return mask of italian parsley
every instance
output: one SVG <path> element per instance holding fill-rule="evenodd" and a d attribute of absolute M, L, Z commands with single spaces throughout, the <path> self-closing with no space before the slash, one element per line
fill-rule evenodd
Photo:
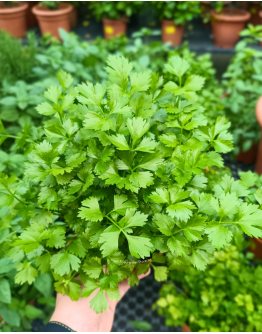
<path fill-rule="evenodd" d="M 44 125 L 44 134 L 32 137 L 29 131 L 22 131 L 16 142 L 25 144 L 27 157 L 24 177 L 19 180 L 14 176 L 0 175 L 0 206 L 7 207 L 9 223 L 16 218 L 21 226 L 1 240 L 11 259 L 17 263 L 16 284 L 32 283 L 39 274 L 50 272 L 54 275 L 56 291 L 70 296 L 72 300 L 90 296 L 94 290 L 98 291 L 89 304 L 98 313 L 108 309 L 106 295 L 112 300 L 120 299 L 118 283 L 127 277 L 131 286 L 138 284 L 138 275 L 148 271 L 149 266 L 153 266 L 156 280 L 166 280 L 169 270 L 182 269 L 192 265 L 202 271 L 212 259 L 214 248 L 219 249 L 227 245 L 235 234 L 247 233 L 256 237 L 262 237 L 261 224 L 262 213 L 256 204 L 244 203 L 244 198 L 249 195 L 249 180 L 235 181 L 227 176 L 212 190 L 207 189 L 208 181 L 202 170 L 209 166 L 223 167 L 222 153 L 232 151 L 232 137 L 227 131 L 230 125 L 225 118 L 218 118 L 213 126 L 207 125 L 204 109 L 196 102 L 197 92 L 203 88 L 204 79 L 196 75 L 187 75 L 189 64 L 178 56 L 171 57 L 165 69 L 178 78 L 177 83 L 169 81 L 164 86 L 162 77 L 152 72 L 136 73 L 132 71 L 132 63 L 123 57 L 109 56 L 107 66 L 108 80 L 106 85 L 85 83 L 72 87 L 73 78 L 62 70 L 57 74 L 61 86 L 52 86 L 44 94 L 46 101 L 37 106 L 37 111 L 48 118 Z M 78 276 L 85 286 L 82 290 Z"/>

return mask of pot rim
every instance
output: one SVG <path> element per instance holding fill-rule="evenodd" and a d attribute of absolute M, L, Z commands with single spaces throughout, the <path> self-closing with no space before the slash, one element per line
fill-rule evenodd
<path fill-rule="evenodd" d="M 33 7 L 32 6 L 32 11 L 35 15 L 39 16 L 52 17 L 70 13 L 73 9 L 73 6 L 69 4 L 65 3 L 60 3 L 63 7 L 56 10 L 44 10 L 40 8 L 43 6 L 37 5 Z"/>
<path fill-rule="evenodd" d="M 179 25 L 174 24 L 173 20 L 162 19 L 161 21 L 162 25 L 163 23 L 166 24 L 170 24 L 171 26 L 171 24 L 176 27 L 183 27 L 184 25 L 183 24 L 179 24 Z"/>
<path fill-rule="evenodd" d="M 18 6 L 11 8 L 0 8 L 0 13 L 3 14 L 12 14 L 20 12 L 27 10 L 28 6 L 28 4 L 26 3 L 22 3 L 21 1 Z"/>
<path fill-rule="evenodd" d="M 102 22 L 106 23 L 106 22 L 110 23 L 111 21 L 111 24 L 114 24 L 118 22 L 123 23 L 127 23 L 129 22 L 129 18 L 125 17 L 123 17 L 119 19 L 111 19 L 104 17 L 102 18 Z"/>
<path fill-rule="evenodd" d="M 224 8 L 221 13 L 217 13 L 215 10 L 211 10 L 211 17 L 220 21 L 231 22 L 242 22 L 246 21 L 250 19 L 251 15 L 248 11 L 240 9 Z M 233 11 L 238 13 L 238 14 L 234 16 L 232 15 L 227 15 L 227 12 L 231 12 Z"/>

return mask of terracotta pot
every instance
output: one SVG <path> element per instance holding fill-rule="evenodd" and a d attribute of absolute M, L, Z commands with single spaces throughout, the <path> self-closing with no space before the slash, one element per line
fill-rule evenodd
<path fill-rule="evenodd" d="M 254 143 L 253 143 L 251 148 L 247 151 L 246 152 L 240 151 L 240 152 L 237 156 L 236 160 L 240 162 L 242 162 L 246 164 L 250 164 L 255 163 L 257 157 L 258 149 L 258 145 Z"/>
<path fill-rule="evenodd" d="M 202 19 L 203 18 L 206 16 L 210 16 L 210 13 L 212 9 L 211 1 L 200 1 L 201 15 Z M 202 25 L 204 29 L 208 29 L 211 28 L 211 22 L 207 22 L 207 23 L 202 22 Z M 225 6 L 232 2 L 233 1 L 223 1 L 223 5 Z"/>
<path fill-rule="evenodd" d="M 260 97 L 256 105 L 256 117 L 261 129 L 261 138 L 258 147 L 257 159 L 256 160 L 255 170 L 260 176 L 262 173 L 262 97 Z"/>
<path fill-rule="evenodd" d="M 11 34 L 14 37 L 20 38 L 24 38 L 26 34 L 26 16 L 28 5 L 27 3 L 18 2 L 18 6 L 11 8 L 4 7 L 0 7 L 0 30 L 4 30 Z"/>
<path fill-rule="evenodd" d="M 172 46 L 176 46 L 181 44 L 183 36 L 184 28 L 184 26 L 182 25 L 175 25 L 172 20 L 162 20 L 162 42 L 165 43 L 170 42 Z"/>
<path fill-rule="evenodd" d="M 41 30 L 42 36 L 46 33 L 50 33 L 54 37 L 60 39 L 59 32 L 59 28 L 61 28 L 68 32 L 70 31 L 70 14 L 73 6 L 69 4 L 65 3 L 59 3 L 57 10 L 50 10 L 44 6 L 40 6 L 38 5 L 32 8 L 33 13 L 36 15 Z"/>
<path fill-rule="evenodd" d="M 38 3 L 38 1 L 27 1 L 26 3 L 28 4 L 27 15 L 26 19 L 27 23 L 27 28 L 31 28 L 37 26 L 37 19 L 35 15 L 32 11 L 32 7 L 36 6 Z"/>
<path fill-rule="evenodd" d="M 252 238 L 251 243 L 251 245 L 249 249 L 247 250 L 253 253 L 254 254 L 254 258 L 261 259 L 262 261 L 262 240 L 257 238 Z"/>
<path fill-rule="evenodd" d="M 77 25 L 77 9 L 74 5 L 73 8 L 70 14 L 70 24 L 71 28 L 75 28 Z"/>
<path fill-rule="evenodd" d="M 127 28 L 127 24 L 126 20 L 123 19 L 119 20 L 114 20 L 103 18 L 102 20 L 103 24 L 104 37 L 108 40 L 109 38 L 118 36 L 119 35 L 125 35 L 126 33 Z"/>
<path fill-rule="evenodd" d="M 182 332 L 192 332 L 188 325 L 187 326 L 186 324 L 182 326 Z"/>
<path fill-rule="evenodd" d="M 250 13 L 244 10 L 227 8 L 224 8 L 221 13 L 218 13 L 214 10 L 211 11 L 211 18 L 212 30 L 214 38 L 214 43 L 217 47 L 228 48 L 233 48 L 239 39 L 239 34 L 244 28 L 246 22 L 250 19 L 251 15 Z"/>

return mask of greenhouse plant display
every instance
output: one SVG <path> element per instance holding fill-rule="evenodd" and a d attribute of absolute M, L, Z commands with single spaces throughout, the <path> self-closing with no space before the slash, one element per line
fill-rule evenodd
<path fill-rule="evenodd" d="M 223 76 L 222 85 L 225 93 L 222 102 L 224 106 L 225 115 L 231 123 L 231 129 L 234 140 L 234 154 L 237 158 L 237 160 L 246 163 L 255 163 L 257 152 L 257 146 L 260 139 L 260 127 L 256 119 L 255 112 L 256 103 L 262 94 L 261 78 L 262 58 L 262 52 L 247 46 L 251 43 L 259 41 L 261 37 L 261 31 L 259 31 L 259 26 L 255 27 L 249 26 L 249 28 L 244 30 L 241 34 L 245 38 L 236 45 L 236 53 Z"/>
<path fill-rule="evenodd" d="M 204 86 L 204 78 L 193 74 L 186 75 L 189 63 L 177 56 L 172 57 L 166 66 L 167 70 L 179 78 L 179 84 L 170 81 L 163 86 L 163 79 L 158 74 L 150 72 L 138 73 L 132 72 L 132 64 L 122 57 L 109 55 L 106 69 L 108 76 L 107 85 L 84 83 L 72 87 L 73 77 L 62 70 L 58 74 L 60 85 L 50 87 L 44 94 L 47 101 L 36 107 L 39 113 L 49 118 L 44 124 L 44 133 L 34 137 L 28 132 L 22 132 L 15 141 L 26 146 L 26 167 L 23 177 L 9 176 L 2 173 L 0 179 L 0 204 L 3 210 L 9 210 L 20 226 L 14 233 L 7 229 L 2 244 L 9 258 L 17 263 L 16 284 L 33 283 L 40 273 L 53 273 L 56 291 L 70 296 L 72 300 L 90 296 L 94 290 L 98 293 L 90 300 L 90 307 L 97 313 L 102 312 L 108 308 L 107 296 L 112 300 L 119 300 L 118 283 L 127 277 L 131 287 L 139 282 L 137 275 L 147 272 L 149 267 L 153 266 L 156 281 L 166 280 L 169 270 L 194 267 L 203 271 L 212 260 L 214 248 L 220 249 L 229 244 L 234 236 L 246 234 L 261 238 L 262 212 L 258 205 L 244 202 L 243 198 L 249 194 L 250 182 L 242 175 L 242 182 L 227 180 L 214 187 L 210 193 L 206 191 L 208 180 L 203 173 L 204 168 L 211 166 L 223 167 L 221 154 L 232 151 L 232 136 L 227 132 L 231 124 L 224 118 L 219 117 L 213 126 L 207 125 L 204 110 L 196 101 L 197 93 Z M 82 290 L 79 277 L 84 285 Z"/>
<path fill-rule="evenodd" d="M 201 11 L 200 8 L 199 1 L 152 1 L 152 4 L 155 6 L 156 14 L 161 21 L 162 27 L 162 39 L 163 43 L 169 42 L 173 46 L 181 44 L 183 36 L 184 28 L 185 23 L 191 20 L 199 15 Z"/>
<path fill-rule="evenodd" d="M 239 34 L 245 27 L 246 22 L 250 19 L 251 16 L 249 12 L 232 5 L 226 8 L 223 7 L 223 3 L 218 0 L 216 9 L 211 10 L 211 17 L 212 31 L 214 38 L 214 43 L 217 47 L 228 48 L 233 48 L 239 39 Z"/>
<path fill-rule="evenodd" d="M 143 3 L 142 1 L 92 1 L 88 7 L 91 11 L 98 21 L 102 20 L 103 24 L 104 37 L 107 39 L 111 37 L 115 37 L 119 35 L 126 35 L 127 25 L 130 16 L 138 12 L 141 7 Z"/>
<path fill-rule="evenodd" d="M 60 38 L 58 29 L 61 28 L 68 32 L 70 31 L 70 17 L 73 7 L 70 3 L 57 1 L 42 1 L 37 5 L 32 8 L 33 13 L 36 15 L 41 31 L 42 35 L 47 34 L 45 33 L 50 33 L 53 37 Z"/>
<path fill-rule="evenodd" d="M 159 314 L 165 315 L 167 326 L 183 326 L 186 324 L 193 332 L 260 332 L 262 328 L 261 298 L 262 270 L 262 266 L 250 266 L 249 263 L 252 258 L 252 254 L 248 253 L 245 255 L 234 246 L 230 246 L 223 250 L 215 252 L 214 258 L 204 273 L 191 268 L 185 273 L 170 272 L 171 281 L 163 286 L 160 292 L 160 297 L 154 306 L 158 308 Z M 176 281 L 175 285 L 172 281 Z"/>
<path fill-rule="evenodd" d="M 2 30 L 6 31 L 12 35 L 13 37 L 20 38 L 24 38 L 26 34 L 27 25 L 26 20 L 28 5 L 27 3 L 19 1 L 1 1 L 0 4 L 0 30 Z"/>

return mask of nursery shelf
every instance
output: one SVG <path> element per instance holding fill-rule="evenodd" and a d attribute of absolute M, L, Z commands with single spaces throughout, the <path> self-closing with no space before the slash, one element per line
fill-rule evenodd
<path fill-rule="evenodd" d="M 183 42 L 188 41 L 190 50 L 199 53 L 204 53 L 208 52 L 214 54 L 224 54 L 233 55 L 235 51 L 234 48 L 229 49 L 225 49 L 221 48 L 215 46 L 213 42 L 212 33 L 211 29 L 203 27 L 202 22 L 198 19 L 196 19 L 186 25 L 185 28 Z M 76 28 L 71 30 L 84 40 L 89 41 L 95 40 L 98 37 L 103 37 L 102 23 L 94 20 L 90 20 L 85 18 L 78 18 L 78 24 Z M 144 25 L 137 21 L 128 23 L 127 37 L 131 37 L 133 33 L 138 31 L 144 27 L 150 28 L 152 30 L 156 30 L 160 31 L 161 27 L 159 22 L 152 22 L 148 25 Z M 162 36 L 158 35 L 156 36 L 151 36 L 146 38 L 146 42 L 160 41 Z M 36 32 L 37 35 L 40 39 L 40 30 L 37 28 L 31 29 Z M 252 47 L 258 50 L 262 50 L 262 48 L 258 45 L 253 45 Z"/>

